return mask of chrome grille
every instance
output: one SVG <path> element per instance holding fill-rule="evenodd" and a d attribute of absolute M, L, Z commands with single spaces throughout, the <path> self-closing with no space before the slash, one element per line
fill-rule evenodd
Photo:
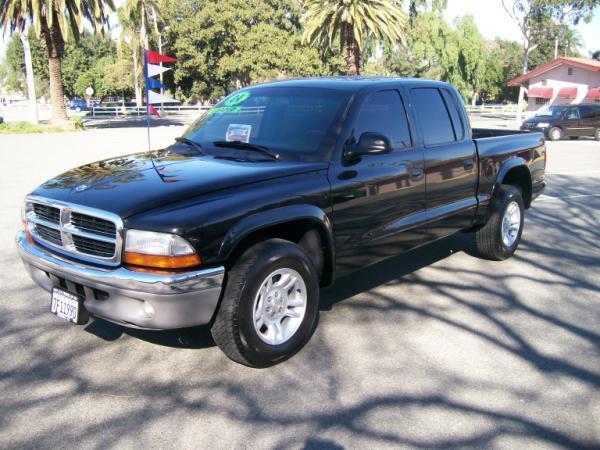
<path fill-rule="evenodd" d="M 112 257 L 115 252 L 115 244 L 98 241 L 91 239 L 74 235 L 72 237 L 75 247 L 79 252 L 95 256 L 106 257 Z"/>
<path fill-rule="evenodd" d="M 62 245 L 62 241 L 60 231 L 43 225 L 37 224 L 36 229 L 37 233 L 45 240 L 57 245 Z"/>
<path fill-rule="evenodd" d="M 117 215 L 93 208 L 62 202 L 35 196 L 29 196 L 26 201 L 24 213 L 28 229 L 34 239 L 60 253 L 75 257 L 84 261 L 113 266 L 120 264 L 123 238 L 123 229 L 122 220 Z"/>
<path fill-rule="evenodd" d="M 51 207 L 43 204 L 37 203 L 33 203 L 33 210 L 36 215 L 41 218 L 57 224 L 60 222 L 60 208 Z"/>
<path fill-rule="evenodd" d="M 116 232 L 116 225 L 111 221 L 92 216 L 74 212 L 71 212 L 71 223 L 80 229 L 93 232 L 114 236 Z"/>

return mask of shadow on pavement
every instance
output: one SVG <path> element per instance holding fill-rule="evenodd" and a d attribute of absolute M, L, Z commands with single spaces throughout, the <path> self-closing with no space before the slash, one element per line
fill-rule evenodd
<path fill-rule="evenodd" d="M 597 422 L 593 421 L 600 378 L 598 277 L 600 269 L 600 197 L 591 200 L 559 199 L 538 202 L 526 214 L 525 238 L 514 258 L 500 263 L 473 259 L 460 252 L 472 250 L 472 235 L 458 234 L 344 277 L 322 293 L 321 326 L 305 349 L 287 362 L 266 370 L 253 370 L 230 362 L 213 345 L 207 326 L 161 333 L 130 330 L 99 320 L 87 325 L 87 334 L 74 327 L 66 327 L 48 318 L 46 294 L 32 288 L 27 307 L 0 302 L 0 386 L 0 448 L 60 447 L 164 447 L 357 448 L 380 447 L 449 448 L 514 448 L 531 447 L 598 448 Z M 554 182 L 593 190 L 598 180 L 553 176 Z M 28 283 L 3 292 L 10 298 Z"/>
<path fill-rule="evenodd" d="M 88 129 L 123 128 L 143 128 L 147 127 L 147 122 L 145 117 L 130 117 L 126 118 L 90 118 L 85 120 L 85 127 Z M 151 119 L 149 123 L 151 127 L 180 126 L 189 125 L 197 116 L 189 117 L 169 117 L 158 119 Z"/>

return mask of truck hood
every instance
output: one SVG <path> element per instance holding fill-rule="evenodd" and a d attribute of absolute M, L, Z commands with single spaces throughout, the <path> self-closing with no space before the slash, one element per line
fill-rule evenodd
<path fill-rule="evenodd" d="M 165 204 L 215 191 L 282 177 L 324 169 L 329 165 L 325 162 L 260 161 L 255 162 L 218 159 L 212 156 L 190 156 L 165 149 L 160 151 L 134 154 L 96 162 L 73 169 L 46 182 L 37 188 L 32 194 L 113 212 L 124 218 Z"/>

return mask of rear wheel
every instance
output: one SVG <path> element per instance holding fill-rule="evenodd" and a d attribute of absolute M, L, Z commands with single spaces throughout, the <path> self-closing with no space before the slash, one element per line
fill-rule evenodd
<path fill-rule="evenodd" d="M 598 128 L 595 132 L 595 139 L 598 141 L 600 141 L 600 128 Z"/>
<path fill-rule="evenodd" d="M 553 141 L 557 141 L 561 139 L 562 135 L 562 131 L 560 128 L 556 127 L 552 127 L 549 131 L 548 135 L 549 139 Z"/>
<path fill-rule="evenodd" d="M 318 303 L 319 291 L 317 273 L 310 259 L 300 247 L 288 241 L 277 239 L 273 239 L 255 245 L 247 250 L 239 259 L 229 272 L 222 302 L 211 330 L 215 342 L 230 359 L 245 365 L 258 368 L 267 367 L 283 361 L 301 349 L 310 338 L 318 312 Z"/>
<path fill-rule="evenodd" d="M 504 260 L 512 256 L 516 250 L 520 242 L 522 234 L 524 219 L 524 206 L 520 189 L 513 186 L 502 185 L 498 194 L 492 206 L 492 213 L 487 223 L 480 229 L 476 233 L 476 239 L 477 249 L 480 255 L 484 258 L 494 260 Z"/>

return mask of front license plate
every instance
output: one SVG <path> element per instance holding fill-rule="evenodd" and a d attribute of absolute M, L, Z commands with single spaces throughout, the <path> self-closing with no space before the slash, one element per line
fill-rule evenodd
<path fill-rule="evenodd" d="M 81 302 L 81 297 L 66 291 L 56 288 L 54 288 L 52 292 L 51 305 L 51 312 L 59 317 L 74 323 L 78 323 L 79 319 L 79 313 Z"/>

